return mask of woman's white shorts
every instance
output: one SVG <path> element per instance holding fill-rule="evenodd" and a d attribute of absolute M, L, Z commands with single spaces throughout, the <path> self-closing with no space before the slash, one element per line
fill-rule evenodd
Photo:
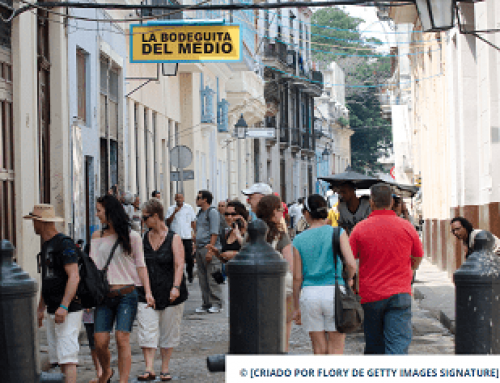
<path fill-rule="evenodd" d="M 335 325 L 334 311 L 335 303 L 335 286 L 305 286 L 302 290 L 300 298 L 301 320 L 305 331 L 310 332 L 322 331 L 333 332 L 337 331 Z M 340 289 L 345 289 L 342 285 Z"/>
<path fill-rule="evenodd" d="M 137 317 L 139 330 L 138 333 L 138 342 L 140 347 L 151 348 L 157 348 L 158 344 L 162 348 L 172 348 L 178 346 L 180 342 L 180 326 L 184 307 L 184 303 L 174 306 L 168 307 L 163 310 L 155 310 L 151 307 L 147 308 L 147 304 L 139 302 Z"/>

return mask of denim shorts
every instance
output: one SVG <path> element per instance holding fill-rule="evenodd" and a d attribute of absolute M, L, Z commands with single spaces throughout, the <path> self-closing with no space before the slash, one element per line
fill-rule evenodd
<path fill-rule="evenodd" d="M 136 289 L 132 292 L 125 295 L 113 298 L 107 298 L 104 304 L 98 306 L 95 310 L 94 322 L 95 328 L 95 333 L 106 332 L 111 333 L 114 324 L 116 321 L 115 330 L 129 333 L 132 332 L 133 323 L 136 317 L 138 302 L 138 294 Z"/>

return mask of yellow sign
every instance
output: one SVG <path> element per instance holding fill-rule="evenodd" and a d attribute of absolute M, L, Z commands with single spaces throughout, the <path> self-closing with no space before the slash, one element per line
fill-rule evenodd
<path fill-rule="evenodd" d="M 149 24 L 147 25 L 132 25 L 130 35 L 131 63 L 194 62 L 237 61 L 241 60 L 241 48 L 240 29 L 238 25 L 181 25 Z"/>

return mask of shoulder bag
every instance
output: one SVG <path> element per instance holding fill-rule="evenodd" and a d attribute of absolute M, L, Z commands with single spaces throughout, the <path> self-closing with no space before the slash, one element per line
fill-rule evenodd
<path fill-rule="evenodd" d="M 340 287 L 336 273 L 337 267 L 337 257 L 341 257 L 341 259 L 345 264 L 340 247 L 340 228 L 336 227 L 335 226 L 332 238 L 332 247 L 334 260 L 335 286 L 335 305 L 334 309 L 335 313 L 335 325 L 338 332 L 343 333 L 351 333 L 357 330 L 363 324 L 364 315 L 359 296 L 355 295 L 351 288 L 347 282 L 345 272 L 342 272 L 342 277 L 344 281 L 345 288 L 344 292 Z"/>

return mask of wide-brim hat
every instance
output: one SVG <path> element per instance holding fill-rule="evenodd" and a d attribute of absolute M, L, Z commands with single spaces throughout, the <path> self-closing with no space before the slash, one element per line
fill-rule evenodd
<path fill-rule="evenodd" d="M 22 218 L 27 219 L 35 220 L 43 222 L 64 222 L 64 218 L 55 216 L 55 210 L 53 206 L 49 204 L 38 204 L 34 206 L 34 207 L 32 212 Z"/>

